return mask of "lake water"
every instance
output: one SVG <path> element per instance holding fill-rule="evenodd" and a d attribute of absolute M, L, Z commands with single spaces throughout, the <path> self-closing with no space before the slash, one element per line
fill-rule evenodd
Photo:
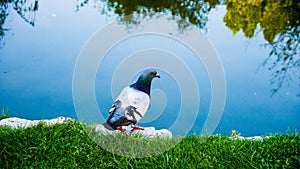
<path fill-rule="evenodd" d="M 8 12 L 4 23 L 1 27 L 1 32 L 5 27 L 10 29 L 5 30 L 1 40 L 0 59 L 0 108 L 9 109 L 9 116 L 31 119 L 53 118 L 59 116 L 65 116 L 78 119 L 74 107 L 72 95 L 72 80 L 76 62 L 84 45 L 94 33 L 105 26 L 116 18 L 120 18 L 130 7 L 114 11 L 110 10 L 112 2 L 108 6 L 106 1 L 89 2 L 78 9 L 75 7 L 81 2 L 77 1 L 61 2 L 57 0 L 47 0 L 43 1 L 27 1 L 24 6 L 31 6 L 34 11 L 18 14 L 13 3 L 3 3 L 1 10 Z M 264 32 L 259 28 L 264 26 L 263 22 L 259 24 L 253 36 L 247 27 L 234 34 L 235 30 L 230 28 L 230 23 L 224 18 L 234 18 L 227 15 L 228 10 L 224 4 L 214 6 L 211 2 L 212 9 L 202 11 L 204 17 L 197 20 L 203 21 L 195 24 L 213 46 L 217 52 L 224 70 L 226 85 L 226 99 L 223 114 L 214 133 L 229 134 L 233 128 L 245 136 L 262 135 L 270 133 L 285 132 L 289 129 L 293 131 L 300 128 L 300 98 L 299 65 L 295 64 L 288 75 L 292 80 L 288 81 L 286 77 L 282 83 L 276 83 L 276 77 L 285 76 L 281 71 L 276 73 L 278 66 L 284 73 L 284 62 L 280 62 L 272 68 L 272 62 L 277 60 L 273 55 L 266 66 L 262 66 L 264 62 L 270 55 L 271 47 L 262 45 L 270 43 L 271 37 L 263 34 L 269 29 Z M 158 48 L 171 51 L 181 58 L 190 51 L 182 47 L 176 46 L 167 38 L 148 35 L 130 39 L 109 52 L 101 64 L 101 70 L 98 70 L 95 82 L 97 102 L 100 110 L 105 118 L 114 98 L 111 93 L 111 78 L 122 58 L 132 54 L 136 51 L 147 47 Z M 162 78 L 153 80 L 153 89 L 160 89 L 154 91 L 153 101 L 149 113 L 155 115 L 155 120 L 145 116 L 142 126 L 154 126 L 158 128 L 168 128 L 176 119 L 180 105 L 180 92 L 176 80 L 168 72 L 160 71 Z M 211 105 L 211 87 L 209 76 L 203 64 L 191 61 L 187 64 L 193 72 L 201 72 L 194 74 L 201 94 L 197 118 L 189 133 L 200 133 Z M 299 61 L 299 45 L 294 45 L 296 53 L 290 56 Z M 300 32 L 299 22 L 294 29 Z M 299 32 L 296 39 L 292 43 L 299 42 Z M 94 119 L 94 122 L 104 122 L 99 119 Z M 124 85 L 118 84 L 117 91 Z M 170 14 L 171 9 L 164 12 Z M 136 80 L 135 75 L 130 82 Z M 247 25 L 252 25 L 251 20 Z M 251 16 L 255 21 L 255 15 Z M 183 124 L 190 121 L 182 121 Z M 116 1 L 115 4 L 121 3 Z"/>

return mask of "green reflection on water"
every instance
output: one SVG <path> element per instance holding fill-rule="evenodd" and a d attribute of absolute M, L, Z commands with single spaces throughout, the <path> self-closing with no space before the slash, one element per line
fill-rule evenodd
<path fill-rule="evenodd" d="M 272 92 L 275 93 L 282 87 L 283 83 L 289 83 L 293 77 L 300 78 L 299 74 L 300 62 L 300 12 L 300 2 L 296 0 L 250 0 L 246 1 L 240 0 L 227 0 L 225 4 L 226 6 L 226 14 L 223 20 L 227 27 L 235 34 L 242 29 L 245 37 L 252 38 L 259 27 L 262 32 L 265 39 L 268 43 L 264 45 L 270 47 L 270 52 L 263 65 L 268 67 L 273 73 L 273 77 L 271 78 L 272 88 L 273 86 Z"/>
<path fill-rule="evenodd" d="M 110 0 L 106 1 L 102 0 L 94 0 L 95 6 L 102 14 L 106 14 L 112 11 L 118 15 L 120 21 L 125 24 L 139 24 L 141 19 L 152 17 L 160 17 L 156 14 L 164 15 L 168 14 L 172 16 L 172 19 L 176 20 L 178 24 L 178 28 L 182 31 L 188 28 L 190 24 L 195 25 L 201 29 L 205 29 L 206 24 L 208 20 L 208 15 L 212 9 L 216 7 L 216 5 L 220 4 L 220 0 L 205 0 L 195 1 L 187 0 L 189 1 L 170 0 L 166 1 L 160 0 L 153 0 L 149 1 L 143 0 L 137 0 L 133 1 L 129 0 Z M 77 0 L 77 10 L 89 3 L 89 0 L 81 1 Z"/>
<path fill-rule="evenodd" d="M 214 0 L 201 0 L 196 1 L 190 0 L 186 1 L 176 0 L 165 1 L 155 0 L 151 1 L 139 0 L 134 1 L 128 0 L 107 0 L 107 9 L 117 14 L 121 21 L 126 24 L 138 24 L 140 19 L 153 16 L 158 12 L 163 14 L 171 14 L 178 24 L 180 32 L 188 29 L 189 25 L 196 25 L 199 29 L 204 29 L 208 20 L 208 15 L 212 9 L 219 5 L 225 4 L 226 8 L 226 13 L 223 19 L 226 26 L 235 34 L 241 30 L 243 31 L 245 37 L 250 38 L 254 37 L 258 33 L 262 31 L 264 37 L 267 42 L 264 46 L 270 48 L 269 56 L 267 56 L 263 65 L 273 72 L 270 80 L 272 87 L 272 94 L 277 93 L 284 83 L 290 83 L 292 79 L 300 79 L 299 73 L 300 63 L 299 45 L 300 41 L 300 2 L 297 0 L 231 0 L 224 1 Z M 90 0 L 85 0 L 78 6 L 83 6 Z M 130 19 L 125 17 L 131 15 Z M 101 11 L 105 11 L 103 7 Z"/>
<path fill-rule="evenodd" d="M 275 93 L 281 88 L 284 83 L 289 83 L 293 78 L 300 79 L 299 73 L 300 63 L 300 12 L 300 2 L 297 0 L 231 0 L 224 1 L 220 0 L 190 0 L 186 1 L 180 0 L 167 0 L 169 1 L 155 0 L 150 1 L 148 0 L 95 0 L 93 2 L 95 7 L 103 14 L 109 15 L 114 14 L 118 16 L 120 23 L 128 25 L 138 25 L 141 20 L 153 17 L 158 17 L 164 15 L 170 15 L 172 19 L 176 20 L 178 24 L 178 28 L 180 32 L 188 30 L 188 28 L 194 25 L 198 28 L 206 30 L 206 24 L 208 20 L 208 16 L 211 11 L 219 5 L 226 5 L 226 13 L 223 19 L 225 25 L 235 34 L 240 31 L 243 31 L 245 37 L 250 38 L 255 37 L 261 31 L 267 43 L 263 45 L 271 50 L 263 65 L 271 70 L 273 75 L 270 80 L 272 84 L 272 92 Z M 35 16 L 38 9 L 38 0 L 0 0 L 0 42 L 9 28 L 4 27 L 6 18 L 9 14 L 10 6 L 17 12 L 22 19 L 34 27 Z M 90 2 L 88 0 L 76 0 L 76 9 L 79 10 Z"/>
<path fill-rule="evenodd" d="M 0 0 L 0 40 L 2 40 L 2 39 L 5 34 L 5 32 L 9 30 L 9 28 L 5 28 L 4 26 L 5 22 L 6 19 L 9 14 L 10 7 L 17 12 L 22 19 L 26 22 L 33 26 L 35 25 L 35 15 L 37 10 L 38 12 L 38 0 Z"/>

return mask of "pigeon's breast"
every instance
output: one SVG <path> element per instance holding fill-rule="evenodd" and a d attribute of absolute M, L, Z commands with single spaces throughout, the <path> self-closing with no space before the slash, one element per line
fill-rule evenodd
<path fill-rule="evenodd" d="M 139 121 L 145 114 L 148 109 L 150 103 L 150 99 L 149 95 L 141 91 L 134 89 L 130 87 L 125 87 L 127 88 L 124 88 L 117 99 L 118 101 L 119 99 L 122 103 L 121 107 L 125 110 L 128 106 L 132 106 L 137 109 L 136 110 L 137 112 L 134 111 L 134 115 L 136 120 Z M 131 117 L 127 117 L 129 121 L 130 119 L 131 121 Z"/>

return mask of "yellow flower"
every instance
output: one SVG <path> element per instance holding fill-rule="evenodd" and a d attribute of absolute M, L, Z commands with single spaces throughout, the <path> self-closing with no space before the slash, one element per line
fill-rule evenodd
<path fill-rule="evenodd" d="M 234 137 L 236 136 L 236 130 L 232 130 L 231 132 L 231 136 Z"/>

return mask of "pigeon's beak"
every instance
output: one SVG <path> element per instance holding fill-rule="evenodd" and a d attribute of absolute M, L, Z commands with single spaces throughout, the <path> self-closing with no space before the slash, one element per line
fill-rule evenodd
<path fill-rule="evenodd" d="M 155 77 L 160 78 L 160 75 L 158 74 L 156 74 Z"/>

